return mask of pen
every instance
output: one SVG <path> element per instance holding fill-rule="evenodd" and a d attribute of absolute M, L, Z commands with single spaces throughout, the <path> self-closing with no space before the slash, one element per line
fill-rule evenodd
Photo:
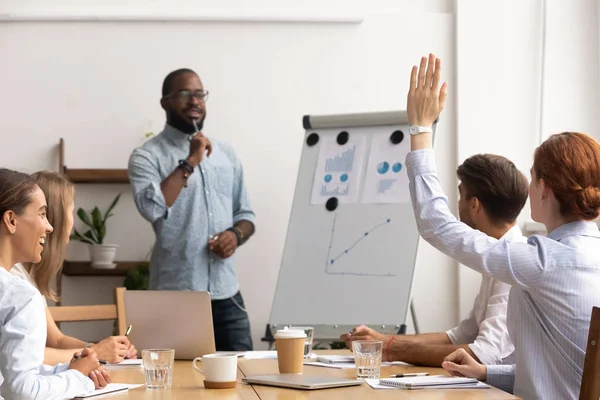
<path fill-rule="evenodd" d="M 99 363 L 103 365 L 107 365 L 108 363 L 107 361 L 103 360 L 98 360 Z M 80 359 L 81 357 L 80 355 L 76 354 L 75 355 L 74 353 L 73 358 L 76 360 Z"/>
<path fill-rule="evenodd" d="M 125 334 L 126 337 L 129 336 L 130 333 L 132 329 L 132 325 L 129 325 Z"/>
<path fill-rule="evenodd" d="M 424 376 L 428 376 L 429 374 L 428 372 L 425 372 L 421 373 L 411 373 L 399 374 L 391 375 L 390 377 L 398 378 L 401 377 L 409 377 Z"/>

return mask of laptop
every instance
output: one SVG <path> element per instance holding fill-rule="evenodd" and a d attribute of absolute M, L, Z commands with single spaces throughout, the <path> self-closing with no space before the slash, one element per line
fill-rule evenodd
<path fill-rule="evenodd" d="M 215 353 L 215 346 L 213 326 L 211 300 L 209 292 L 203 291 L 145 290 L 125 290 L 124 295 L 124 302 L 127 325 L 133 325 L 128 339 L 137 347 L 140 358 L 142 349 L 175 349 L 175 359 L 188 360 L 207 354 Z"/>
<path fill-rule="evenodd" d="M 275 374 L 273 375 L 249 376 L 241 379 L 244 382 L 250 384 L 264 385 L 306 390 L 311 390 L 362 385 L 363 381 L 351 379 L 336 378 L 320 376 L 315 376 L 296 374 Z"/>

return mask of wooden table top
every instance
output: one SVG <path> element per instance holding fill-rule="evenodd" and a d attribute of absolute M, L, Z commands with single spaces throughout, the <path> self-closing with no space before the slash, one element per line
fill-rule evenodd
<path fill-rule="evenodd" d="M 518 398 L 495 388 L 488 389 L 408 390 L 374 390 L 366 384 L 356 387 L 304 391 L 256 385 L 252 386 L 240 382 L 242 377 L 250 375 L 278 374 L 277 360 L 272 359 L 254 360 L 239 359 L 238 384 L 235 389 L 210 390 L 203 387 L 203 375 L 193 369 L 191 361 L 176 361 L 174 366 L 172 390 L 146 390 L 144 386 L 110 397 L 115 400 L 127 399 L 132 400 L 144 399 L 163 400 L 213 399 L 224 400 L 273 400 L 370 399 L 388 399 L 401 400 L 405 399 L 452 400 L 479 400 L 518 399 Z M 119 367 L 110 369 L 114 382 L 135 384 L 144 382 L 143 368 L 138 367 Z M 337 369 L 309 366 L 305 366 L 302 374 L 351 378 L 355 377 L 355 369 Z M 382 367 L 382 376 L 411 372 L 428 372 L 432 375 L 437 374 L 447 374 L 440 368 L 405 366 Z M 351 354 L 346 351 L 337 351 L 333 354 Z"/>

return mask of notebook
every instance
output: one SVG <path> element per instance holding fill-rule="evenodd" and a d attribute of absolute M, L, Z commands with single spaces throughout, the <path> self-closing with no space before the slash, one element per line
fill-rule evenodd
<path fill-rule="evenodd" d="M 433 376 L 422 376 L 414 377 L 392 378 L 380 379 L 379 385 L 400 387 L 407 389 L 441 388 L 447 388 L 451 386 L 454 388 L 462 387 L 466 388 L 473 387 L 480 387 L 478 380 L 474 378 L 458 377 L 453 377 L 441 375 L 437 375 Z"/>

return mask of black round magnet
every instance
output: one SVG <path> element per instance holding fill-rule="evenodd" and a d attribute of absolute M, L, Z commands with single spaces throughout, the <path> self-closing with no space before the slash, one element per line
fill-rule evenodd
<path fill-rule="evenodd" d="M 318 143 L 319 139 L 319 135 L 316 133 L 312 133 L 307 137 L 306 142 L 308 146 L 313 146 Z"/>
<path fill-rule="evenodd" d="M 325 205 L 326 205 L 326 209 L 329 211 L 333 211 L 337 208 L 338 204 L 338 199 L 334 197 L 329 199 L 328 199 Z"/>
<path fill-rule="evenodd" d="M 349 139 L 349 135 L 347 131 L 343 131 L 339 133 L 337 137 L 337 142 L 339 145 L 343 145 L 347 143 Z"/>
<path fill-rule="evenodd" d="M 390 141 L 395 145 L 401 143 L 404 138 L 404 133 L 400 130 L 395 130 L 390 136 Z"/>

